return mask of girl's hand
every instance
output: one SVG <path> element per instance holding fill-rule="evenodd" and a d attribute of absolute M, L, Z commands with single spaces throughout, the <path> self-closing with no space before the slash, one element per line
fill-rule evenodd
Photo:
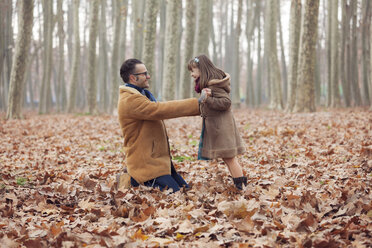
<path fill-rule="evenodd" d="M 211 96 L 212 93 L 210 88 L 205 88 L 201 91 L 204 91 L 207 96 L 207 97 Z"/>
<path fill-rule="evenodd" d="M 204 88 L 201 93 L 201 95 L 198 100 L 199 102 L 200 103 L 204 103 L 209 96 L 211 96 L 211 89 L 208 88 Z"/>

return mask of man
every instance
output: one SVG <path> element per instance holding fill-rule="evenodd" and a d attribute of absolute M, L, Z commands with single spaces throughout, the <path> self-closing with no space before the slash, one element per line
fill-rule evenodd
<path fill-rule="evenodd" d="M 148 91 L 150 75 L 147 70 L 145 65 L 139 60 L 135 59 L 128 59 L 122 65 L 120 69 L 120 74 L 125 84 L 120 87 L 120 94 L 118 104 L 118 114 L 120 124 L 124 138 L 124 147 L 126 155 L 126 161 L 127 171 L 130 177 L 130 184 L 135 187 L 141 184 L 151 187 L 156 187 L 161 189 L 170 188 L 175 192 L 179 190 L 182 186 L 189 187 L 184 180 L 176 171 L 172 163 L 171 158 L 166 130 L 163 120 L 177 117 L 199 115 L 199 103 L 197 98 L 164 102 L 157 102 L 154 96 Z M 121 174 L 118 178 L 118 188 L 122 188 L 125 183 L 125 174 Z M 200 99 L 203 100 L 207 97 L 208 92 Z"/>

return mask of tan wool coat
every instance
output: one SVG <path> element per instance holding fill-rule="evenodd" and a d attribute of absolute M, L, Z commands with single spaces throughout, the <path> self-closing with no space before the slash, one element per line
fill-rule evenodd
<path fill-rule="evenodd" d="M 133 88 L 125 86 L 121 86 L 118 104 L 118 113 L 120 126 L 124 137 L 124 149 L 126 156 L 126 163 L 128 174 L 135 179 L 138 183 L 142 183 L 160 176 L 171 174 L 171 160 L 166 129 L 163 120 L 177 117 L 197 115 L 200 114 L 198 101 L 196 98 L 164 102 L 152 102 L 145 96 Z"/>
<path fill-rule="evenodd" d="M 226 77 L 220 80 L 215 79 L 208 82 L 207 87 L 211 89 L 212 93 L 212 96 L 207 98 L 205 102 L 200 104 L 201 114 L 205 122 L 205 126 L 203 140 L 203 146 L 201 156 L 212 159 L 219 158 L 231 158 L 237 155 L 245 152 L 245 146 L 239 134 L 231 109 L 231 100 L 229 95 L 230 91 L 230 75 L 226 73 Z"/>

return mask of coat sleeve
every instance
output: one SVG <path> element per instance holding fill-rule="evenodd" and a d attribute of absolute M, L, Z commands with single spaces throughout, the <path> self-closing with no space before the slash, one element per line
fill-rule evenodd
<path fill-rule="evenodd" d="M 127 118 L 142 120 L 161 120 L 186 116 L 200 115 L 198 100 L 195 98 L 191 98 L 182 100 L 178 100 L 162 102 L 152 102 L 142 95 L 138 94 L 124 93 L 126 95 L 120 97 L 118 107 L 118 112 L 119 116 Z"/>
<path fill-rule="evenodd" d="M 211 96 L 206 99 L 206 103 L 210 109 L 212 109 L 220 111 L 224 111 L 230 108 L 231 104 L 231 100 L 228 93 L 222 88 L 211 86 L 213 87 L 210 87 L 212 91 L 212 96 Z"/>

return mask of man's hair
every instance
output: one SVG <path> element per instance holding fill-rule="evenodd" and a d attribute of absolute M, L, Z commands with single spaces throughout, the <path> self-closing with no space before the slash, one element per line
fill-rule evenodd
<path fill-rule="evenodd" d="M 128 60 L 124 61 L 120 69 L 120 75 L 122 79 L 125 83 L 129 83 L 129 77 L 134 71 L 136 64 L 143 64 L 140 60 L 133 58 L 129 59 L 126 59 Z"/>

